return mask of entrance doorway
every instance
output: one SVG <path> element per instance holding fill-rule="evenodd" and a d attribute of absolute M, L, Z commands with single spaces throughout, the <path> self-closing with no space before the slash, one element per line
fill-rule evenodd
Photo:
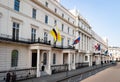
<path fill-rule="evenodd" d="M 68 55 L 69 54 L 65 53 L 63 55 L 63 64 L 68 64 Z"/>
<path fill-rule="evenodd" d="M 32 53 L 32 67 L 37 67 L 37 53 Z"/>

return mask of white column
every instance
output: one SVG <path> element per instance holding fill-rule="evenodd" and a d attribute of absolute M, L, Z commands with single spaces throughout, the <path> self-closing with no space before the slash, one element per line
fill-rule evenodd
<path fill-rule="evenodd" d="M 85 44 L 84 33 L 83 36 L 83 50 L 85 50 Z"/>
<path fill-rule="evenodd" d="M 50 49 L 49 54 L 48 65 L 48 74 L 52 75 L 51 74 L 51 51 Z"/>
<path fill-rule="evenodd" d="M 68 70 L 71 70 L 71 56 L 69 52 L 68 55 Z"/>
<path fill-rule="evenodd" d="M 87 50 L 87 36 L 85 37 L 86 39 L 86 46 L 85 44 L 86 48 L 86 52 Z"/>
<path fill-rule="evenodd" d="M 89 47 L 90 43 L 89 44 L 90 41 L 89 36 L 88 38 L 88 51 L 90 51 L 90 45 Z"/>
<path fill-rule="evenodd" d="M 41 50 L 37 49 L 37 77 L 40 77 L 40 51 Z"/>
<path fill-rule="evenodd" d="M 83 33 L 80 33 L 80 50 L 82 50 L 82 35 L 81 34 Z"/>
<path fill-rule="evenodd" d="M 76 69 L 75 64 L 76 63 L 75 60 L 76 62 L 75 54 L 74 52 L 74 65 L 73 69 Z"/>

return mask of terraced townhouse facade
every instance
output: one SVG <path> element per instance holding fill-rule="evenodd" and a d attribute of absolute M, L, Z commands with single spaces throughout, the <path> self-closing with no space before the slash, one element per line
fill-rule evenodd
<path fill-rule="evenodd" d="M 104 56 L 104 52 L 108 49 L 108 44 L 99 36 L 93 31 L 91 26 L 88 23 L 80 14 L 76 9 L 70 10 L 70 11 L 61 5 L 58 1 L 54 0 L 1 0 L 0 3 L 0 71 L 2 71 L 6 72 L 11 70 L 22 71 L 29 70 L 23 75 L 34 75 L 38 77 L 45 75 L 49 75 L 60 72 L 73 70 L 88 66 L 92 66 L 95 61 L 96 65 L 101 63 L 101 61 L 109 61 L 109 56 Z M 55 25 L 57 26 L 60 32 L 62 39 L 61 37 L 61 42 L 54 43 L 54 40 L 50 33 L 50 32 L 54 27 L 55 29 Z M 101 51 L 95 51 L 95 47 L 93 46 L 98 43 L 102 46 Z M 75 39 L 80 36 L 80 42 L 74 46 L 72 45 Z M 102 56 L 100 55 L 103 54 Z"/>

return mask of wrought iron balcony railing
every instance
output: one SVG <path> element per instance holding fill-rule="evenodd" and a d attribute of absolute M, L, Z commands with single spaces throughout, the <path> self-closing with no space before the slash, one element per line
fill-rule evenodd
<path fill-rule="evenodd" d="M 57 45 L 53 45 L 53 48 L 64 49 L 75 49 L 75 47 L 73 46 L 67 46 Z"/>
<path fill-rule="evenodd" d="M 38 43 L 50 45 L 51 43 L 52 42 L 42 39 L 39 38 L 34 40 L 30 39 L 28 39 L 20 37 L 16 39 L 15 38 L 14 39 L 12 35 L 0 34 L 0 40 L 9 41 L 13 42 L 17 42 L 29 44 Z"/>

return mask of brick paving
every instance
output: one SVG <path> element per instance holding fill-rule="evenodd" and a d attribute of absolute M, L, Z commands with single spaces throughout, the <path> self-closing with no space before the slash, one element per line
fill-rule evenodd
<path fill-rule="evenodd" d="M 104 70 L 100 72 L 95 74 L 96 75 L 90 76 L 90 77 L 85 79 L 79 82 L 120 82 L 120 63 L 117 64 L 117 65 Z"/>

